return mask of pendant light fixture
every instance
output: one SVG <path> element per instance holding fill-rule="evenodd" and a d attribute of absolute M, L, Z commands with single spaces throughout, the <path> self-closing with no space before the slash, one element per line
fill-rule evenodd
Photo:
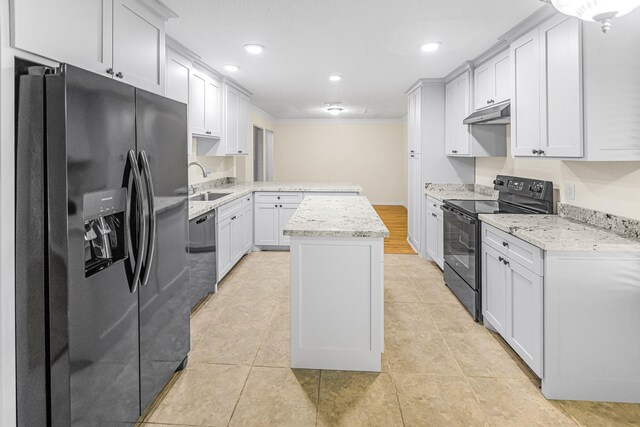
<path fill-rule="evenodd" d="M 640 0 L 551 0 L 551 2 L 556 9 L 562 13 L 579 18 L 586 21 L 597 22 L 601 24 L 603 33 L 606 33 L 611 27 L 611 20 L 629 13 L 640 6 Z"/>

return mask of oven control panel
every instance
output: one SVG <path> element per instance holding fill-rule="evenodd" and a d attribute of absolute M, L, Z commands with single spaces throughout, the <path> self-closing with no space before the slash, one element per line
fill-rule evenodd
<path fill-rule="evenodd" d="M 549 181 L 518 177 L 498 175 L 494 181 L 494 189 L 502 192 L 539 200 L 546 200 L 553 196 L 553 184 Z"/>

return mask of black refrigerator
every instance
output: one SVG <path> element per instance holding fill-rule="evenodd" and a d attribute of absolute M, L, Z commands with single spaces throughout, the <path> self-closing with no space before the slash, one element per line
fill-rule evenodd
<path fill-rule="evenodd" d="M 188 228 L 187 175 L 187 105 L 69 65 L 54 69 L 37 66 L 17 66 L 16 83 L 16 319 L 17 401 L 18 426 L 115 426 L 135 424 L 176 370 L 184 368 L 189 348 L 189 323 L 187 239 Z"/>

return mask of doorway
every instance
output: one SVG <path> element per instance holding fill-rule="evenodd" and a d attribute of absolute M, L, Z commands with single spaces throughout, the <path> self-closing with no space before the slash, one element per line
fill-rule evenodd
<path fill-rule="evenodd" d="M 274 136 L 273 131 L 253 125 L 253 151 L 254 155 L 253 166 L 253 171 L 254 181 L 273 181 L 273 152 Z"/>

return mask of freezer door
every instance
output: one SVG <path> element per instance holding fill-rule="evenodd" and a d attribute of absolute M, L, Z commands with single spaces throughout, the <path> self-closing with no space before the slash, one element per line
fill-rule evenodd
<path fill-rule="evenodd" d="M 135 93 L 132 87 L 74 67 L 65 65 L 62 74 L 46 76 L 47 155 L 49 291 L 50 327 L 51 401 L 52 426 L 118 425 L 135 422 L 139 416 L 138 299 L 130 280 L 131 272 L 132 248 L 125 239 L 111 240 L 111 249 L 126 246 L 126 257 L 89 276 L 85 273 L 86 246 L 85 223 L 89 208 L 84 206 L 87 194 L 121 189 L 127 186 L 131 165 L 127 157 L 128 150 L 135 150 Z M 111 227 L 123 225 L 111 222 Z M 126 194 L 131 198 L 132 192 L 127 190 Z M 131 231 L 135 233 L 135 220 Z"/>
<path fill-rule="evenodd" d="M 143 270 L 143 278 L 139 292 L 140 316 L 140 348 L 141 408 L 144 412 L 186 357 L 190 346 L 189 323 L 190 310 L 187 294 L 189 272 L 187 256 L 188 210 L 187 148 L 184 143 L 187 138 L 187 105 L 141 90 L 136 90 L 136 111 L 137 147 L 143 170 L 143 180 L 149 185 L 148 192 L 154 196 L 150 206 L 155 212 L 155 218 L 152 217 L 149 247 L 150 258 L 146 260 Z"/>

